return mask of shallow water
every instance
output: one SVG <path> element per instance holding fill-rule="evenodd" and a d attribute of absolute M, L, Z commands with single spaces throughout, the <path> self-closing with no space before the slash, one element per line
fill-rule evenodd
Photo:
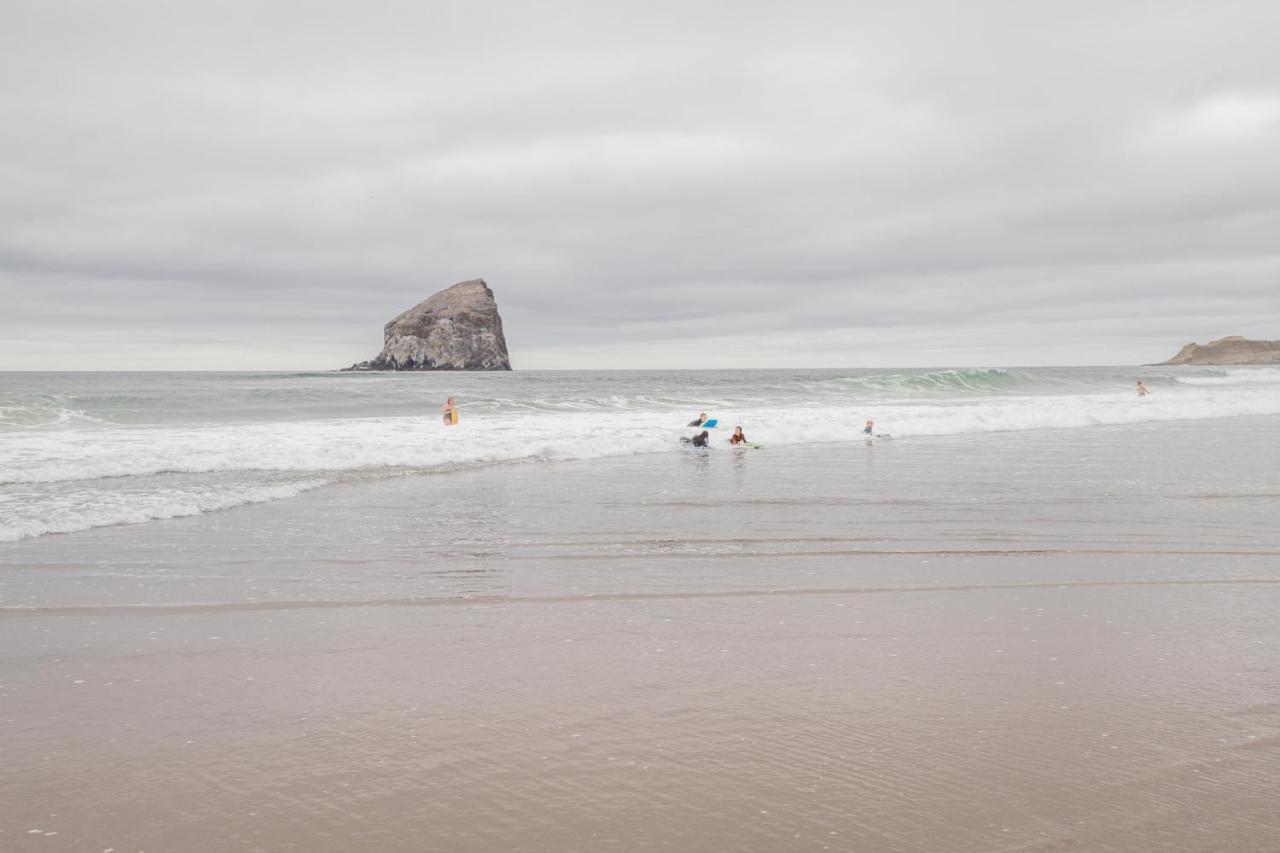
<path fill-rule="evenodd" d="M 983 434 L 652 453 L 560 462 L 522 461 L 357 479 L 284 500 L 149 524 L 107 527 L 0 544 L 0 849 L 31 850 L 777 850 L 921 851 L 1058 850 L 1265 851 L 1280 848 L 1280 703 L 1280 455 L 1274 451 L 1280 417 L 1259 416 Z"/>
<path fill-rule="evenodd" d="M 722 419 L 722 430 L 741 423 L 752 440 L 775 448 L 817 442 L 847 442 L 872 417 L 879 431 L 914 440 L 1008 432 L 1048 433 L 1065 428 L 1280 414 L 1280 368 L 1099 368 L 951 369 L 947 370 L 572 372 L 377 374 L 0 374 L 0 541 L 220 511 L 235 506 L 290 498 L 314 489 L 357 481 L 510 462 L 606 458 L 673 451 L 693 415 L 704 410 Z M 455 394 L 462 408 L 462 423 L 446 430 L 439 422 L 440 403 Z M 1134 393 L 1135 375 L 1143 376 L 1154 393 L 1141 401 Z"/>

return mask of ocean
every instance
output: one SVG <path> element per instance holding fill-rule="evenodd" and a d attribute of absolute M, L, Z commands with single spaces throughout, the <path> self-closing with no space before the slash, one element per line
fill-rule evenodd
<path fill-rule="evenodd" d="M 705 410 L 727 428 L 742 424 L 750 440 L 774 447 L 855 441 L 868 417 L 897 440 L 928 442 L 943 436 L 1030 432 L 1052 442 L 1054 431 L 1073 428 L 1280 414 L 1280 369 L 1087 367 L 908 370 L 644 371 L 469 373 L 0 373 L 0 542 L 116 524 L 141 523 L 290 498 L 310 490 L 358 480 L 433 473 L 500 463 L 550 461 L 678 452 L 684 424 Z M 457 428 L 443 429 L 438 410 L 447 396 L 456 396 L 463 414 Z M 1134 393 L 1139 376 L 1153 392 L 1143 400 Z"/>
<path fill-rule="evenodd" d="M 1280 848 L 1280 524 L 1280 369 L 1090 368 L 422 374 L 0 374 L 0 849 L 7 851 L 445 851 L 449 853 L 744 850 L 891 853 L 1084 850 L 1273 851 Z M 721 421 L 707 450 L 683 447 L 691 418 L 704 411 Z M 452 394 L 462 408 L 459 425 L 443 427 L 438 408 Z M 762 449 L 732 449 L 726 439 L 736 424 Z"/>

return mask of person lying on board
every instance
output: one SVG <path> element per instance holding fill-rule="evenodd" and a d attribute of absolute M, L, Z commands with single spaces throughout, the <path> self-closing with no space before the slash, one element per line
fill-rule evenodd
<path fill-rule="evenodd" d="M 700 433 L 691 437 L 685 437 L 680 440 L 684 443 L 694 447 L 709 447 L 709 432 L 705 430 Z"/>
<path fill-rule="evenodd" d="M 703 412 L 695 420 L 690 422 L 687 426 L 694 427 L 702 426 L 708 419 L 707 413 Z"/>
<path fill-rule="evenodd" d="M 729 440 L 731 445 L 748 444 L 745 435 L 741 426 L 735 426 L 733 434 Z"/>

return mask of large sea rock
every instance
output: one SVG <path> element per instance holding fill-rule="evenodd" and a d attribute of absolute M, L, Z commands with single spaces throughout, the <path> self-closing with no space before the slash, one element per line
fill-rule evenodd
<path fill-rule="evenodd" d="M 1280 364 L 1280 341 L 1251 340 L 1238 336 L 1228 336 L 1202 346 L 1196 343 L 1188 343 L 1171 359 L 1162 363 L 1166 365 L 1271 365 Z"/>
<path fill-rule="evenodd" d="M 511 370 L 502 323 L 492 291 L 482 278 L 459 283 L 434 295 L 392 319 L 384 328 L 384 348 L 373 360 L 357 363 L 346 371 L 405 370 Z"/>

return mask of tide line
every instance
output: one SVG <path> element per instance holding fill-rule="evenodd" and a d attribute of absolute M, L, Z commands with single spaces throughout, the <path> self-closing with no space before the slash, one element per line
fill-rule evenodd
<path fill-rule="evenodd" d="M 145 614 L 151 615 L 320 609 L 357 609 L 403 607 L 436 607 L 665 601 L 818 596 L 1003 591 L 1048 589 L 1259 585 L 1264 586 L 1280 585 L 1280 578 L 1245 577 L 1239 578 L 1165 580 L 1155 579 L 1124 581 L 1071 581 L 989 584 L 964 584 L 917 586 L 877 586 L 652 592 L 623 592 L 570 595 L 520 596 L 491 595 L 426 598 L 267 601 L 208 603 L 97 605 L 11 606 L 0 607 L 0 617 L 67 615 L 112 615 Z"/>

